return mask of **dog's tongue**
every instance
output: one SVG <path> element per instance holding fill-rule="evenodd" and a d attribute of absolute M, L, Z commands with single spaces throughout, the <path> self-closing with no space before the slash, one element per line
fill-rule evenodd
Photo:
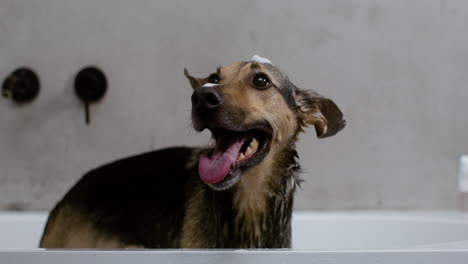
<path fill-rule="evenodd" d="M 231 143 L 227 149 L 223 148 L 223 142 L 218 142 L 212 155 L 210 159 L 204 155 L 201 156 L 199 162 L 199 174 L 202 180 L 206 183 L 216 183 L 221 181 L 225 178 L 229 171 L 231 166 L 236 160 L 239 152 L 245 140 L 239 139 L 237 142 Z"/>

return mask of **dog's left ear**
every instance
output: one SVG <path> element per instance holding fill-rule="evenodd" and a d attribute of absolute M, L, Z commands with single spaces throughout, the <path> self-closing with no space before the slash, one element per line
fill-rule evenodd
<path fill-rule="evenodd" d="M 335 103 L 331 100 L 311 91 L 296 89 L 295 92 L 295 100 L 300 112 L 302 124 L 303 126 L 314 125 L 318 137 L 321 138 L 332 136 L 341 130 L 346 126 L 346 121 L 341 111 Z"/>
<path fill-rule="evenodd" d="M 191 85 L 194 90 L 199 88 L 204 85 L 207 81 L 207 78 L 198 78 L 191 76 L 186 68 L 184 68 L 184 74 L 185 76 L 189 81 Z"/>

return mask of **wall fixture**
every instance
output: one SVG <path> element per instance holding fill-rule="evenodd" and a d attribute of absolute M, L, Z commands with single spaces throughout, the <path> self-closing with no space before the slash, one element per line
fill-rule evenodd
<path fill-rule="evenodd" d="M 86 124 L 90 124 L 90 114 L 89 105 L 98 101 L 103 98 L 107 90 L 107 80 L 104 73 L 99 69 L 95 67 L 91 66 L 83 69 L 79 71 L 75 78 L 74 86 L 76 94 L 80 100 L 84 103 L 85 109 L 85 118 Z"/>
<path fill-rule="evenodd" d="M 40 89 L 40 83 L 39 79 L 37 75 L 34 71 L 30 69 L 25 67 L 21 67 L 12 72 L 4 81 L 2 87 L 2 95 L 3 97 L 12 99 L 15 103 L 20 104 L 28 103 L 34 100 L 38 96 Z"/>

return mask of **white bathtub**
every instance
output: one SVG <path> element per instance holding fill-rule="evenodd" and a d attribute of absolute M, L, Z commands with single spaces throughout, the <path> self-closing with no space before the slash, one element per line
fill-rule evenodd
<path fill-rule="evenodd" d="M 46 213 L 0 213 L 0 263 L 81 263 L 243 263 L 345 263 L 349 264 L 358 263 L 468 263 L 468 216 L 453 212 L 333 212 L 295 213 L 293 225 L 293 250 L 225 250 L 205 251 L 183 250 L 85 250 L 77 251 L 36 249 L 46 218 Z"/>

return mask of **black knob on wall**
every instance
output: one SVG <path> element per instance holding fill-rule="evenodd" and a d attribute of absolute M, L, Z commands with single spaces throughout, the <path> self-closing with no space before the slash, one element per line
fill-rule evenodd
<path fill-rule="evenodd" d="M 77 75 L 75 79 L 75 91 L 80 100 L 84 103 L 85 107 L 85 120 L 88 125 L 90 121 L 89 105 L 98 101 L 103 98 L 107 90 L 107 80 L 103 72 L 99 69 L 95 67 L 86 67 L 80 71 Z"/>
<path fill-rule="evenodd" d="M 15 70 L 7 77 L 3 83 L 2 88 L 2 96 L 6 98 L 11 98 L 15 102 L 20 104 L 27 103 L 32 101 L 38 96 L 40 89 L 40 82 L 38 77 L 36 73 L 32 70 L 26 67 L 22 67 Z"/>

